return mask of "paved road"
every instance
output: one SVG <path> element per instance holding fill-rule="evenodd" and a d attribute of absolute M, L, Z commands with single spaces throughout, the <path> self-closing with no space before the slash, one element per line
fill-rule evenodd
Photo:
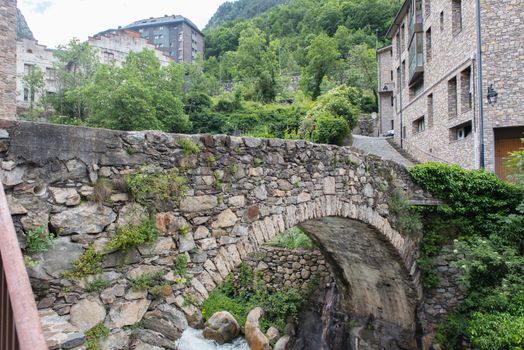
<path fill-rule="evenodd" d="M 404 157 L 396 150 L 389 144 L 386 138 L 380 137 L 370 137 L 358 135 L 353 135 L 353 147 L 365 153 L 373 154 L 381 157 L 387 160 L 391 160 L 404 165 L 405 166 L 411 166 L 414 164 Z"/>

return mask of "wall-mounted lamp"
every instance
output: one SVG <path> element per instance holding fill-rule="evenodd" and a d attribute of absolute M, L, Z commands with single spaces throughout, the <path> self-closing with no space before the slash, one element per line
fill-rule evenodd
<path fill-rule="evenodd" d="M 490 85 L 488 88 L 488 92 L 487 96 L 488 102 L 491 106 L 492 105 L 496 104 L 498 98 L 498 94 L 493 85 L 494 84 L 490 84 Z"/>

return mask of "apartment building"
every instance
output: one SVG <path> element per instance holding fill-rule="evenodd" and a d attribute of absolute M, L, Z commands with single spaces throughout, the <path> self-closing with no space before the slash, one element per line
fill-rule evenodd
<path fill-rule="evenodd" d="M 155 55 L 160 61 L 162 66 L 165 66 L 174 61 L 162 51 L 159 50 L 152 44 L 138 33 L 130 30 L 120 30 L 109 30 L 98 34 L 88 39 L 88 44 L 93 48 L 97 55 L 100 62 L 104 64 L 114 64 L 121 66 L 130 52 L 140 52 L 146 49 L 153 51 Z"/>
<path fill-rule="evenodd" d="M 39 100 L 43 94 L 51 94 L 56 93 L 57 87 L 54 66 L 57 61 L 54 55 L 54 50 L 48 48 L 44 45 L 39 44 L 36 40 L 23 38 L 16 41 L 16 85 L 17 95 L 16 99 L 18 108 L 24 109 L 28 108 L 31 101 L 35 102 Z M 44 73 L 45 85 L 45 89 L 37 94 L 32 95 L 24 82 L 23 78 L 34 70 L 36 66 Z"/>
<path fill-rule="evenodd" d="M 197 26 L 188 19 L 182 16 L 176 15 L 169 16 L 165 15 L 164 17 L 152 18 L 137 21 L 123 28 L 139 32 L 142 37 L 146 39 L 158 49 L 178 62 L 192 63 L 198 56 L 203 57 L 204 51 L 204 36 Z"/>
<path fill-rule="evenodd" d="M 381 131 L 394 127 L 396 142 L 421 161 L 436 161 L 458 164 L 466 168 L 483 168 L 496 173 L 502 178 L 508 175 L 504 159 L 508 153 L 521 148 L 520 138 L 524 137 L 524 100 L 521 95 L 524 84 L 524 8 L 521 1 L 480 0 L 405 0 L 386 36 L 392 41 L 392 45 L 381 49 L 377 53 L 379 68 L 379 100 Z M 476 45 L 480 38 L 481 46 Z"/>

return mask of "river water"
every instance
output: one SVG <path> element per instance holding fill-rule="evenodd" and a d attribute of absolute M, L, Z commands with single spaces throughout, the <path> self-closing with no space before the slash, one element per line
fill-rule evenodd
<path fill-rule="evenodd" d="M 203 330 L 198 330 L 191 328 L 186 329 L 181 338 L 177 341 L 176 345 L 178 350 L 250 350 L 248 345 L 244 338 L 238 336 L 233 342 L 220 345 L 212 340 L 205 339 L 202 334 Z"/>

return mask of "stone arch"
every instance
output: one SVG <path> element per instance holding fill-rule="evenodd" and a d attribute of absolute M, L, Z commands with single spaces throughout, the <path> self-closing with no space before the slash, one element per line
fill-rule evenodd
<path fill-rule="evenodd" d="M 372 317 L 384 327 L 386 335 L 398 340 L 407 341 L 408 348 L 415 348 L 416 316 L 417 304 L 422 295 L 416 264 L 413 258 L 416 246 L 412 240 L 403 236 L 391 226 L 388 220 L 369 207 L 352 203 L 335 195 L 325 195 L 296 205 L 284 207 L 282 213 L 274 214 L 252 222 L 247 231 L 247 235 L 232 248 L 219 253 L 214 261 L 218 274 L 208 270 L 203 273 L 204 279 L 203 285 L 210 291 L 225 275 L 237 265 L 250 253 L 258 250 L 260 246 L 287 229 L 297 225 L 319 244 L 324 254 L 335 268 L 338 282 L 342 284 L 348 306 L 347 311 L 360 318 Z M 234 264 L 225 263 L 227 257 L 233 257 Z M 209 285 L 209 275 L 214 275 L 214 283 Z M 344 238 L 351 238 L 349 242 Z"/>

